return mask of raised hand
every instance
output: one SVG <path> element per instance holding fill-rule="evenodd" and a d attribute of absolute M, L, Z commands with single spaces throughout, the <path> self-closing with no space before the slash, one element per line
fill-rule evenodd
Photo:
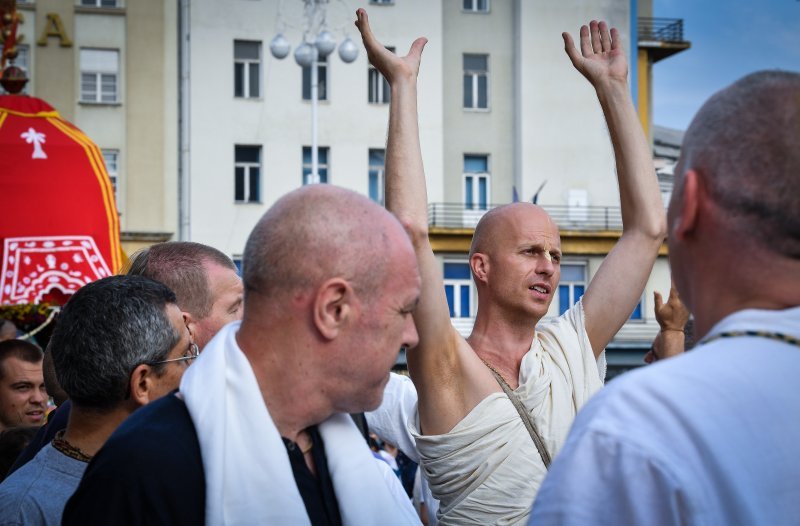
<path fill-rule="evenodd" d="M 570 34 L 566 32 L 562 33 L 565 45 L 565 50 L 575 68 L 595 86 L 606 80 L 616 80 L 627 81 L 628 65 L 620 40 L 619 32 L 614 28 L 609 29 L 607 24 L 603 21 L 599 22 L 592 20 L 588 27 L 584 25 L 580 29 L 580 54 L 576 48 Z"/>
<path fill-rule="evenodd" d="M 378 41 L 371 30 L 367 13 L 363 8 L 359 8 L 356 13 L 357 17 L 355 24 L 360 32 L 370 62 L 386 79 L 390 85 L 397 81 L 404 80 L 414 80 L 418 74 L 423 48 L 427 42 L 427 38 L 418 38 L 413 42 L 407 56 L 399 57 L 387 49 Z"/>
<path fill-rule="evenodd" d="M 688 310 L 681 301 L 678 293 L 673 283 L 672 284 L 667 302 L 664 304 L 661 294 L 654 290 L 654 307 L 656 319 L 662 330 L 670 330 L 683 331 L 689 319 L 690 314 Z"/>

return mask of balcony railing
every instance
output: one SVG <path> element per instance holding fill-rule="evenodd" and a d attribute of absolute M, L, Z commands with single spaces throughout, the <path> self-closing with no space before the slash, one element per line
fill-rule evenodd
<path fill-rule="evenodd" d="M 579 206 L 557 205 L 542 205 L 543 209 L 549 213 L 561 230 L 590 231 L 622 231 L 622 225 L 620 207 Z M 428 208 L 429 227 L 456 228 L 474 228 L 479 220 L 488 210 L 501 205 L 490 205 L 485 209 L 469 209 L 464 204 L 450 203 L 429 203 Z"/>
<path fill-rule="evenodd" d="M 680 42 L 684 42 L 683 31 L 683 19 L 667 18 L 661 18 L 639 17 L 637 25 L 638 37 L 639 41 Z"/>

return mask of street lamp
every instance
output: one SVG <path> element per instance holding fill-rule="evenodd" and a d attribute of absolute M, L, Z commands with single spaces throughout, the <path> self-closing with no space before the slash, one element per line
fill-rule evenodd
<path fill-rule="evenodd" d="M 310 67 L 312 122 L 312 134 L 311 157 L 312 167 L 308 183 L 319 183 L 317 131 L 318 81 L 318 60 L 324 59 L 332 53 L 336 47 L 336 40 L 328 28 L 327 15 L 328 0 L 302 0 L 304 4 L 303 23 L 303 42 L 295 48 L 294 57 L 297 64 L 302 67 Z M 283 34 L 285 23 L 279 10 L 278 18 L 279 31 L 270 44 L 270 51 L 275 58 L 282 59 L 288 55 L 292 47 Z M 352 63 L 358 57 L 358 49 L 356 45 L 346 34 L 344 39 L 339 46 L 338 53 L 341 60 L 346 63 Z"/>

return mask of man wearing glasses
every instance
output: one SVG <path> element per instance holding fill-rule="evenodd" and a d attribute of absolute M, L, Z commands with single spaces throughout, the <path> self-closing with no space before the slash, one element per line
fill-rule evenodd
<path fill-rule="evenodd" d="M 0 484 L 0 523 L 29 524 L 60 524 L 64 505 L 76 488 L 87 464 L 121 422 L 138 408 L 176 389 L 185 370 L 198 355 L 198 347 L 193 341 L 173 292 L 163 284 L 140 276 L 112 276 L 86 285 L 74 295 L 63 309 L 50 343 L 58 381 L 73 402 L 68 425 L 29 462 Z"/>

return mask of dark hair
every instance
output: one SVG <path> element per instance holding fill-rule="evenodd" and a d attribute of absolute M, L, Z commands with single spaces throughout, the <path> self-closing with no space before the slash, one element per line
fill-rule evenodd
<path fill-rule="evenodd" d="M 235 271 L 236 267 L 232 260 L 216 248 L 193 242 L 176 241 L 156 244 L 138 251 L 134 254 L 123 272 L 129 275 L 141 275 L 165 284 L 174 291 L 179 307 L 199 319 L 205 318 L 209 313 L 213 305 L 213 298 L 210 285 L 204 263 L 210 262 Z"/>
<path fill-rule="evenodd" d="M 3 365 L 6 359 L 13 357 L 29 363 L 38 363 L 42 361 L 43 357 L 43 351 L 36 345 L 24 340 L 13 339 L 0 342 L 0 380 L 4 377 L 5 373 Z"/>
<path fill-rule="evenodd" d="M 27 446 L 40 428 L 40 426 L 19 426 L 6 429 L 0 432 L 0 483 L 4 480 L 17 458 Z"/>
<path fill-rule="evenodd" d="M 166 311 L 167 304 L 176 302 L 175 295 L 166 285 L 141 276 L 122 275 L 109 277 L 87 284 L 76 292 L 63 308 L 49 345 L 59 383 L 76 406 L 106 410 L 114 407 L 127 397 L 130 375 L 134 368 L 143 363 L 163 360 L 179 340 L 181 336 L 171 324 Z"/>
<path fill-rule="evenodd" d="M 750 74 L 710 98 L 697 113 L 685 135 L 680 169 L 676 176 L 676 190 L 681 187 L 683 171 L 690 169 L 700 172 L 713 199 L 725 212 L 728 223 L 742 233 L 742 243 L 754 243 L 768 251 L 792 258 L 800 258 L 800 180 L 800 148 L 797 143 L 800 126 L 800 73 L 774 70 Z"/>

